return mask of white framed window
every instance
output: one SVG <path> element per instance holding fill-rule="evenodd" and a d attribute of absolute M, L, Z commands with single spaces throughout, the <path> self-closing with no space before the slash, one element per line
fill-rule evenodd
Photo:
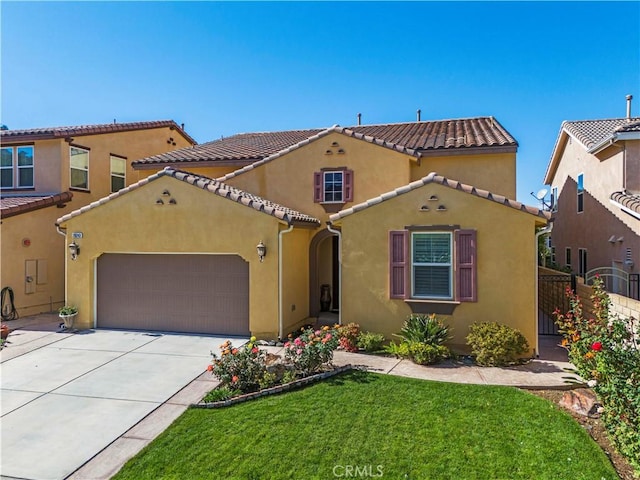
<path fill-rule="evenodd" d="M 449 300 L 453 299 L 453 275 L 452 260 L 453 256 L 452 245 L 452 232 L 413 232 L 411 236 L 411 298 L 424 298 Z"/>
<path fill-rule="evenodd" d="M 110 158 L 110 166 L 111 192 L 113 193 L 118 191 L 125 187 L 126 183 L 126 159 L 122 157 L 111 155 Z"/>
<path fill-rule="evenodd" d="M 577 176 L 577 212 L 580 213 L 584 211 L 584 174 L 582 173 Z"/>
<path fill-rule="evenodd" d="M 558 187 L 552 187 L 551 200 L 551 211 L 553 212 L 557 212 L 558 210 Z"/>
<path fill-rule="evenodd" d="M 1 186 L 3 189 L 12 188 L 34 188 L 34 147 L 30 145 L 24 146 L 2 147 L 1 151 L 0 170 L 0 176 Z"/>
<path fill-rule="evenodd" d="M 342 171 L 328 171 L 323 173 L 323 203 L 343 203 L 343 194 L 344 176 Z"/>
<path fill-rule="evenodd" d="M 582 248 L 578 248 L 579 260 L 579 264 L 578 275 L 584 278 L 588 270 L 587 261 L 587 250 Z"/>
<path fill-rule="evenodd" d="M 565 250 L 565 264 L 567 267 L 571 267 L 572 263 L 572 254 L 571 247 L 566 247 Z"/>
<path fill-rule="evenodd" d="M 314 173 L 314 202 L 319 203 L 335 203 L 342 204 L 353 201 L 353 171 L 345 168 L 330 169 L 328 168 Z"/>
<path fill-rule="evenodd" d="M 70 187 L 78 189 L 87 190 L 89 189 L 89 150 L 80 147 L 72 146 L 70 148 Z"/>
<path fill-rule="evenodd" d="M 2 189 L 10 188 L 14 188 L 14 172 L 13 149 L 12 147 L 2 147 L 1 151 L 0 164 L 0 185 Z"/>

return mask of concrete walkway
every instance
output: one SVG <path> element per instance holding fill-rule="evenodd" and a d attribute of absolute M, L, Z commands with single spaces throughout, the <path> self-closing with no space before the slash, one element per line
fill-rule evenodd
<path fill-rule="evenodd" d="M 210 352 L 228 338 L 222 337 L 102 330 L 81 331 L 74 334 L 57 332 L 59 319 L 54 315 L 16 321 L 9 326 L 17 329 L 9 335 L 7 346 L 0 352 L 1 386 L 1 451 L 0 472 L 3 478 L 32 479 L 109 478 L 130 458 L 154 438 L 193 403 L 198 401 L 217 384 L 211 376 L 202 376 L 210 359 Z M 246 339 L 233 339 L 238 346 Z"/>
<path fill-rule="evenodd" d="M 74 335 L 56 332 L 60 320 L 54 315 L 44 315 L 16 321 L 9 326 L 20 329 L 10 334 L 8 346 L 0 354 L 2 365 L 2 478 L 109 479 L 131 458 L 163 431 L 193 403 L 197 402 L 219 383 L 204 369 L 210 359 L 209 351 L 216 349 L 221 339 L 208 337 L 161 335 L 127 332 L 92 331 Z M 502 368 L 479 367 L 472 365 L 448 363 L 428 367 L 389 357 L 336 351 L 333 364 L 358 366 L 372 372 L 438 381 L 509 386 L 531 389 L 556 389 L 569 387 L 564 378 L 571 375 L 565 370 L 572 368 L 563 350 L 556 347 L 557 338 L 542 337 L 540 358 L 521 366 Z M 108 372 L 101 374 L 90 369 L 84 373 L 70 371 L 73 362 L 68 363 L 57 383 L 50 378 L 60 366 L 58 357 L 73 354 L 93 337 L 98 338 L 107 333 L 129 334 L 114 342 L 115 336 L 92 348 L 96 362 L 108 365 L 127 353 L 132 359 L 145 353 L 155 355 L 152 369 L 132 361 L 121 363 L 121 367 L 111 369 L 118 382 Z M 37 376 L 40 382 L 37 388 L 26 388 L 24 379 L 16 378 L 15 370 L 21 356 L 34 351 L 41 351 L 39 358 L 48 365 L 47 372 Z M 44 427 L 30 418 L 35 405 L 48 397 L 48 402 L 45 406 L 55 431 L 55 441 L 33 444 L 33 434 Z M 94 437 L 101 437 L 101 446 L 94 445 L 91 449 L 72 443 L 78 429 L 90 428 Z M 159 379 L 153 376 L 156 369 L 163 377 L 178 377 L 165 398 L 151 392 Z M 38 464 L 38 474 L 25 475 L 11 460 L 13 456 L 22 457 L 29 451 L 34 454 L 21 463 L 24 469 L 30 464 Z M 179 343 L 180 355 L 162 348 L 160 340 L 168 337 L 183 338 L 187 343 Z M 180 356 L 195 356 L 195 362 L 187 374 L 178 373 L 173 364 L 181 362 Z M 78 457 L 63 469 L 56 461 L 42 462 L 43 458 L 67 458 L 71 456 Z M 126 420 L 119 423 L 120 432 L 115 431 L 108 415 L 125 416 Z M 126 406 L 110 412 L 100 401 Z M 22 429 L 22 433 L 10 441 L 6 434 L 11 429 Z M 280 354 L 282 347 L 263 347 L 271 353 Z M 134 349 L 125 346 L 125 339 L 137 345 Z M 77 396 L 77 403 L 69 402 L 70 396 Z M 194 349 L 195 343 L 207 348 Z"/>

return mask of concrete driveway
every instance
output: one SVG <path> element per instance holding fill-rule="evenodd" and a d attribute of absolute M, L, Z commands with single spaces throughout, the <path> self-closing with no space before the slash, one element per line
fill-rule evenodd
<path fill-rule="evenodd" d="M 1 368 L 1 477 L 28 479 L 65 479 L 150 414 L 205 371 L 211 355 L 227 337 L 220 337 L 104 330 L 93 330 L 70 334 L 22 331 L 30 340 L 20 343 L 20 330 L 11 334 L 19 340 L 3 350 Z M 246 339 L 233 339 L 235 345 L 243 344 Z"/>

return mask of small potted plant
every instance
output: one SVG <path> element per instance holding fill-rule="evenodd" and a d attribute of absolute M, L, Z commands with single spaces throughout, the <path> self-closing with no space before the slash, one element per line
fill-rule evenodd
<path fill-rule="evenodd" d="M 73 325 L 76 315 L 77 317 L 78 310 L 76 306 L 65 305 L 59 309 L 59 317 L 63 319 L 65 329 L 72 329 Z"/>

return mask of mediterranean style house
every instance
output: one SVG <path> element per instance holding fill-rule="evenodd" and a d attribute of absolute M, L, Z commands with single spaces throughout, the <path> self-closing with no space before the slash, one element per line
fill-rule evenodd
<path fill-rule="evenodd" d="M 0 284 L 2 288 L 9 287 L 14 293 L 14 305 L 19 315 L 24 316 L 53 310 L 64 303 L 65 262 L 65 238 L 56 233 L 55 222 L 60 215 L 82 207 L 138 181 L 138 174 L 130 165 L 131 161 L 195 144 L 194 140 L 173 121 L 142 122 L 0 131 L 1 151 L 0 177 L 1 258 L 2 263 Z M 3 308 L 10 310 L 9 302 Z"/>
<path fill-rule="evenodd" d="M 565 121 L 562 125 L 543 181 L 551 186 L 553 223 L 551 242 L 557 264 L 583 277 L 597 271 L 606 277 L 607 285 L 612 292 L 637 297 L 637 275 L 640 269 L 640 118 L 629 117 L 599 120 Z"/>
<path fill-rule="evenodd" d="M 520 329 L 534 348 L 537 344 L 535 291 L 537 260 L 536 228 L 547 224 L 548 213 L 516 202 L 516 141 L 493 116 L 463 119 L 242 134 L 134 161 L 131 166 L 145 178 L 88 206 L 60 216 L 57 227 L 81 250 L 74 258 L 67 256 L 67 301 L 79 306 L 79 326 L 259 336 L 265 339 L 284 338 L 291 331 L 317 319 L 359 323 L 362 329 L 393 335 L 411 312 L 437 313 L 453 327 L 452 346 L 463 348 L 470 324 L 479 321 L 498 321 Z"/>

